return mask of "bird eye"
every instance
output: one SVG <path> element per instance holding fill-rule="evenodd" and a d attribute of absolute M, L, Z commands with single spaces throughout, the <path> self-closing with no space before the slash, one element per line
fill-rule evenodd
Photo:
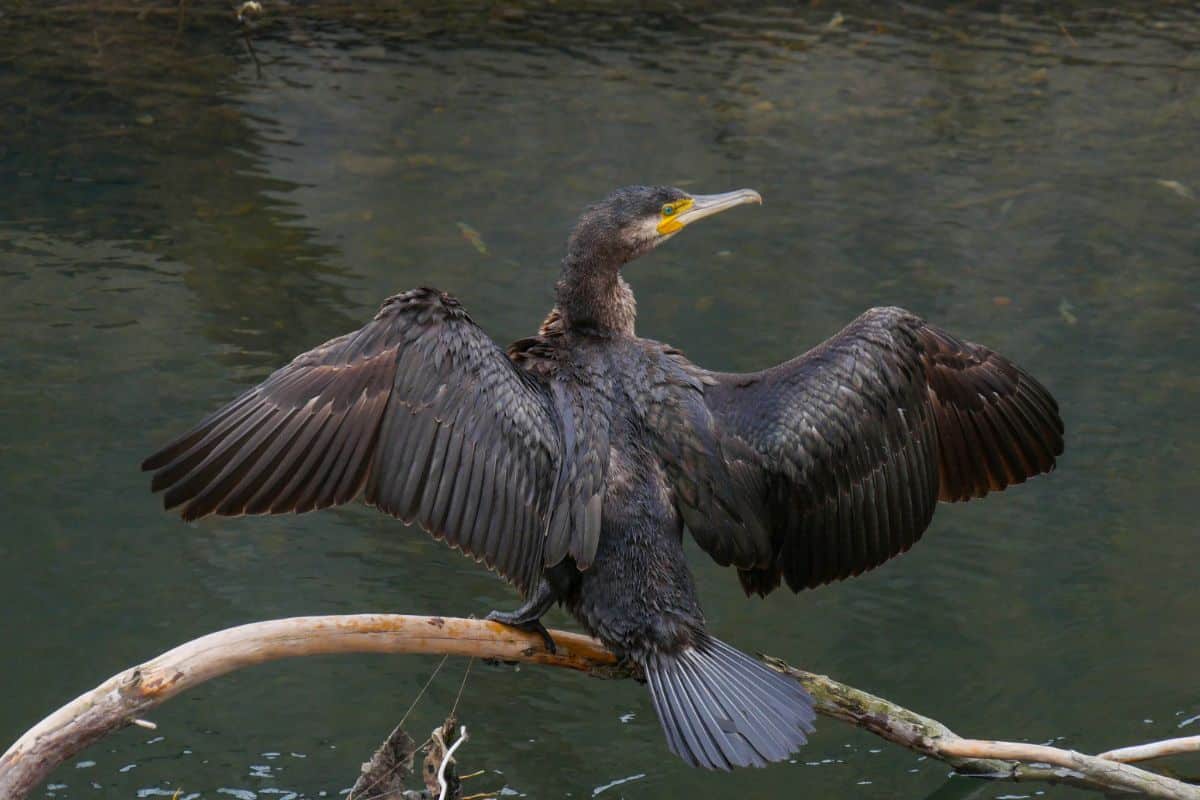
<path fill-rule="evenodd" d="M 667 204 L 662 207 L 662 215 L 668 217 L 674 215 L 675 211 L 675 207 L 671 204 Z"/>

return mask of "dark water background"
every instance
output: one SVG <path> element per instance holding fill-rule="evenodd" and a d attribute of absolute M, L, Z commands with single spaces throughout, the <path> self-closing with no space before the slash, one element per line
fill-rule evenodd
<path fill-rule="evenodd" d="M 563 240 L 577 210 L 619 184 L 662 181 L 700 192 L 753 186 L 767 201 L 696 227 L 627 271 L 640 300 L 639 333 L 672 342 L 708 368 L 752 370 L 800 353 L 873 304 L 900 304 L 1021 361 L 1056 393 L 1068 425 L 1068 453 L 1053 476 L 970 506 L 943 507 L 920 547 L 866 577 L 801 595 L 746 601 L 732 574 L 695 558 L 713 631 L 746 650 L 764 650 L 933 714 L 964 734 L 1099 748 L 1200 731 L 1200 14 L 1194 4 L 962 4 L 890 8 L 825 2 L 792 10 L 682 4 L 636 14 L 566 2 L 549 10 L 509 3 L 350 13 L 343 7 L 269 9 L 249 51 L 224 6 L 195 3 L 186 17 L 0 3 L 0 687 L 0 739 L 6 744 L 50 710 L 111 674 L 189 638 L 236 623 L 294 614 L 393 611 L 468 615 L 514 604 L 514 594 L 482 569 L 420 533 L 359 507 L 296 518 L 217 520 L 189 527 L 161 511 L 136 466 L 143 455 L 294 354 L 362 323 L 388 293 L 426 283 L 454 293 L 499 341 L 528 334 L 548 307 Z M 459 708 L 472 733 L 462 768 L 490 770 L 468 786 L 540 797 L 916 797 L 975 788 L 942 766 L 827 720 L 796 764 L 723 776 L 692 771 L 668 755 L 643 688 L 547 670 L 474 667 Z M 157 733 L 130 728 L 93 748 L 55 775 L 53 797 L 335 797 L 411 702 L 438 659 L 358 656 L 274 663 L 213 682 L 156 710 Z M 427 732 L 452 704 L 466 664 L 449 661 L 414 714 L 409 730 Z M 1067 789 L 994 783 L 979 797 L 1068 796 Z"/>

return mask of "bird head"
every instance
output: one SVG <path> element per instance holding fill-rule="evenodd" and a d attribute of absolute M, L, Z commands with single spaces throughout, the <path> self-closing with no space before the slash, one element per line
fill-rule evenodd
<path fill-rule="evenodd" d="M 596 266 L 620 267 L 674 236 L 692 223 L 733 207 L 749 203 L 762 204 L 762 198 L 755 190 L 743 189 L 712 195 L 694 195 L 677 188 L 665 186 L 628 186 L 616 190 L 602 201 L 591 206 L 581 215 L 569 242 L 568 251 L 571 256 Z"/>

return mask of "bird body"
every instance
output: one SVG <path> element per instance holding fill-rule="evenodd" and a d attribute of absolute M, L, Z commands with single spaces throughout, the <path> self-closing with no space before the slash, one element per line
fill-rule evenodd
<path fill-rule="evenodd" d="M 1062 426 L 1053 397 L 1026 372 L 988 349 L 956 338 L 899 308 L 871 309 L 826 342 L 794 360 L 754 374 L 716 373 L 693 364 L 669 345 L 636 337 L 634 299 L 620 269 L 697 219 L 760 198 L 749 190 L 699 197 L 669 187 L 628 187 L 585 211 L 569 240 L 554 307 L 537 334 L 502 350 L 474 324 L 455 298 L 422 288 L 390 297 L 372 323 L 303 354 L 145 461 L 168 508 L 180 507 L 183 516 L 303 512 L 357 498 L 427 530 L 488 565 L 517 586 L 527 600 L 521 608 L 489 618 L 546 634 L 539 617 L 557 602 L 611 649 L 642 667 L 670 748 L 691 764 L 720 769 L 785 760 L 812 732 L 812 702 L 800 686 L 711 636 L 682 547 L 685 530 L 720 564 L 735 566 L 745 592 L 765 595 L 784 582 L 796 592 L 871 569 L 910 547 L 927 527 L 938 500 L 969 500 L 1052 469 L 1062 446 Z"/>
<path fill-rule="evenodd" d="M 688 436 L 687 421 L 680 418 L 664 424 L 663 417 L 699 390 L 698 383 L 657 343 L 629 337 L 560 337 L 561 358 L 571 364 L 568 377 L 557 375 L 550 380 L 566 384 L 575 401 L 564 408 L 562 417 L 572 416 L 572 437 L 580 444 L 574 457 L 593 460 L 604 476 L 598 539 L 568 556 L 571 569 L 555 574 L 555 593 L 592 633 L 615 646 L 622 654 L 639 658 L 650 652 L 670 652 L 690 642 L 693 632 L 703 629 L 703 618 L 682 548 L 682 526 L 665 460 L 675 439 Z M 555 553 L 545 561 L 559 563 Z"/>

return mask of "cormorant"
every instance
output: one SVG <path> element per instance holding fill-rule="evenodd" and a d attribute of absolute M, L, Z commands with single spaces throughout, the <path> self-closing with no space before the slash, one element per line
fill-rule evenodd
<path fill-rule="evenodd" d="M 735 374 L 705 371 L 668 345 L 635 336 L 635 298 L 620 269 L 696 221 L 762 197 L 748 189 L 704 197 L 671 187 L 623 187 L 584 212 L 569 238 L 553 309 L 537 334 L 501 350 L 473 321 L 455 298 L 426 287 L 392 296 L 367 325 L 302 354 L 143 462 L 168 507 L 185 517 L 308 512 L 362 498 L 373 507 L 422 527 L 495 570 L 522 591 L 524 606 L 488 618 L 548 635 L 538 620 L 557 601 L 613 651 L 641 665 L 671 750 L 693 765 L 722 769 L 785 760 L 813 729 L 812 700 L 798 684 L 708 634 L 682 545 L 685 528 L 720 565 L 734 565 L 745 592 L 766 595 L 784 582 L 793 592 L 859 574 L 908 549 L 928 526 L 937 502 L 973 499 L 1052 469 L 1064 443 L 1056 401 L 1029 373 L 985 347 L 964 341 L 899 308 L 869 309 L 835 336 L 793 360 L 757 373 Z"/>

